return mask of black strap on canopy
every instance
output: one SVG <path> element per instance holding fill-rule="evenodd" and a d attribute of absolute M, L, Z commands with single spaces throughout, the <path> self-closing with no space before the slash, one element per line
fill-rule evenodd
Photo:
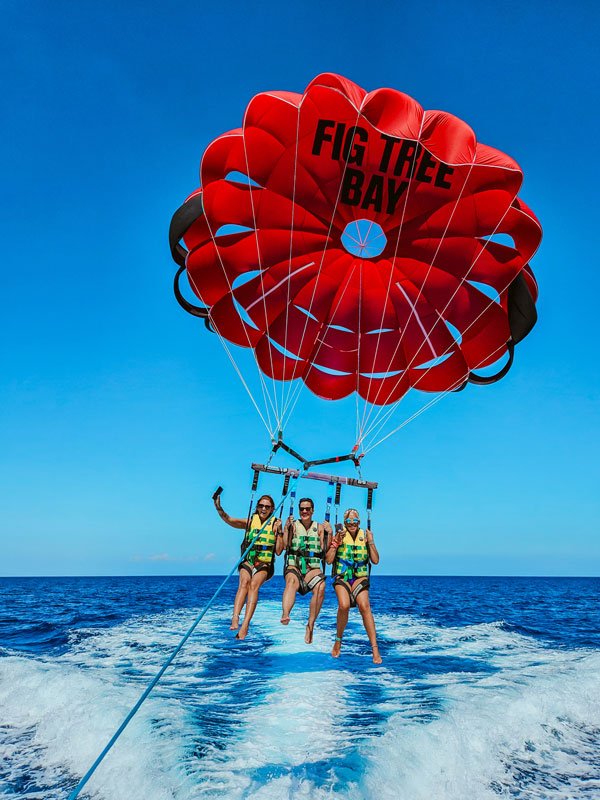
<path fill-rule="evenodd" d="M 180 288 L 180 279 L 182 274 L 186 269 L 186 260 L 188 252 L 181 243 L 182 238 L 191 226 L 203 213 L 202 194 L 196 194 L 190 198 L 176 211 L 171 220 L 169 231 L 169 242 L 172 258 L 179 267 L 174 278 L 174 293 L 178 303 L 187 313 L 205 320 L 206 327 L 212 331 L 210 324 L 208 307 L 195 305 L 184 298 Z"/>

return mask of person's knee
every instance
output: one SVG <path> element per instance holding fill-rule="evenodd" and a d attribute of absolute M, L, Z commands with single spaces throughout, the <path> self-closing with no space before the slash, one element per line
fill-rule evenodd
<path fill-rule="evenodd" d="M 240 573 L 239 585 L 241 589 L 242 588 L 246 589 L 249 587 L 251 580 L 251 576 L 246 570 L 242 570 Z"/>
<path fill-rule="evenodd" d="M 357 604 L 360 612 L 363 617 L 367 616 L 371 614 L 371 609 L 368 595 L 366 593 L 362 595 L 360 593 L 357 597 Z"/>
<path fill-rule="evenodd" d="M 350 601 L 349 597 L 338 597 L 338 605 L 339 611 L 348 614 L 350 607 Z"/>

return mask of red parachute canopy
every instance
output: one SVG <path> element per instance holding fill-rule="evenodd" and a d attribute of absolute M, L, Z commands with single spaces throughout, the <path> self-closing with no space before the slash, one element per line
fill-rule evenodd
<path fill-rule="evenodd" d="M 535 325 L 537 285 L 528 263 L 542 239 L 539 221 L 518 196 L 523 173 L 510 156 L 478 142 L 470 127 L 452 114 L 425 110 L 411 97 L 389 88 L 367 92 L 339 75 L 323 74 L 314 79 L 303 94 L 267 91 L 251 99 L 240 128 L 221 135 L 208 146 L 201 163 L 201 186 L 175 215 L 170 235 L 173 252 L 205 308 L 198 310 L 225 339 L 243 347 L 253 347 L 261 370 L 272 379 L 287 381 L 300 377 L 317 396 L 334 400 L 356 392 L 370 404 L 387 405 L 396 401 L 411 387 L 434 392 L 459 389 L 467 382 L 490 382 L 505 373 L 512 360 L 514 346 Z M 478 377 L 475 370 L 492 364 L 508 354 L 509 362 L 493 378 Z M 178 244 L 182 236 L 189 254 Z"/>

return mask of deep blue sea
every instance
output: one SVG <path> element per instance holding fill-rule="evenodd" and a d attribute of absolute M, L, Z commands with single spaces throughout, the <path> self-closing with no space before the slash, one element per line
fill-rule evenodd
<path fill-rule="evenodd" d="M 309 598 L 298 599 L 289 627 L 279 625 L 282 578 L 277 576 L 263 588 L 248 639 L 241 643 L 228 628 L 237 579 L 233 578 L 80 796 L 100 800 L 287 799 L 482 800 L 504 798 L 563 800 L 600 799 L 600 579 L 379 577 L 374 574 L 371 595 L 384 664 L 374 667 L 358 611 L 352 610 L 341 659 L 329 656 L 335 633 L 335 600 L 330 585 L 311 647 L 303 639 Z M 216 577 L 120 578 L 0 579 L 0 797 L 48 800 L 67 798 L 219 583 Z"/>

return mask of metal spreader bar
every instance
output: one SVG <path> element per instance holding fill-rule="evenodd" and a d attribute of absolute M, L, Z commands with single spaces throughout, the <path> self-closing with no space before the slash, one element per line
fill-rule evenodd
<path fill-rule="evenodd" d="M 372 490 L 378 488 L 378 482 L 371 482 L 351 477 L 333 475 L 314 472 L 307 472 L 301 475 L 301 479 L 308 479 L 346 485 L 369 490 L 372 494 Z M 250 467 L 256 472 L 262 472 L 287 476 L 293 478 L 297 478 L 300 474 L 301 470 L 253 463 Z"/>

